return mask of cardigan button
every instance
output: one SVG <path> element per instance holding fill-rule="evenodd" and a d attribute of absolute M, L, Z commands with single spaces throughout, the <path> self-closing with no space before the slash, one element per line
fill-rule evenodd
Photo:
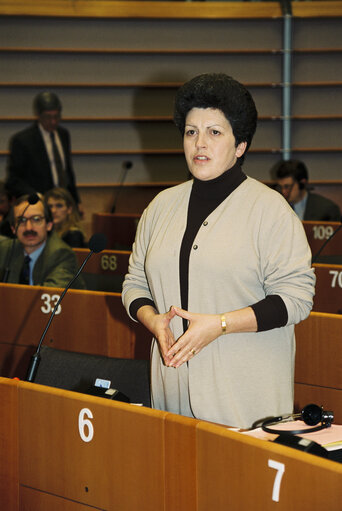
<path fill-rule="evenodd" d="M 208 221 L 204 221 L 203 224 L 203 226 L 207 226 L 208 225 Z"/>
<path fill-rule="evenodd" d="M 197 250 L 198 246 L 198 245 L 195 244 L 193 247 L 194 250 Z"/>

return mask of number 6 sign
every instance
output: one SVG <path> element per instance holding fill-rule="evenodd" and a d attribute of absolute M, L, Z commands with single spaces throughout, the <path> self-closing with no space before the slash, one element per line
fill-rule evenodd
<path fill-rule="evenodd" d="M 84 442 L 90 442 L 93 438 L 94 434 L 94 430 L 92 422 L 88 419 L 93 419 L 93 415 L 91 411 L 87 408 L 83 408 L 79 413 L 78 422 L 79 433 L 81 438 Z"/>

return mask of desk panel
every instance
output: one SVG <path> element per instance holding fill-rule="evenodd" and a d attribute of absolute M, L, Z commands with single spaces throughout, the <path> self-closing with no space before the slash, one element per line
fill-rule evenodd
<path fill-rule="evenodd" d="M 339 464 L 293 449 L 226 430 L 210 424 L 201 423 L 197 427 L 197 473 L 198 495 L 198 511 L 240 511 L 244 510 L 263 511 L 268 510 L 287 511 L 291 510 L 312 511 L 320 511 L 322 507 L 331 511 L 340 511 L 342 499 L 342 468 Z"/>
<path fill-rule="evenodd" d="M 29 346 L 13 345 L 9 343 L 0 344 L 0 375 L 12 378 L 17 377 L 24 380 L 30 361 L 31 357 L 35 351 L 33 346 Z"/>
<path fill-rule="evenodd" d="M 128 263 L 131 252 L 130 251 L 108 250 L 104 250 L 95 258 L 90 258 L 85 267 L 82 273 L 82 275 L 86 285 L 86 289 L 95 291 L 116 292 L 121 292 L 124 277 L 128 270 Z M 74 251 L 80 265 L 81 265 L 89 251 L 88 249 L 81 249 L 73 248 Z"/>
<path fill-rule="evenodd" d="M 18 385 L 17 381 L 0 378 L 0 501 L 1 509 L 5 511 L 17 511 L 18 507 L 18 478 L 19 474 L 18 455 Z"/>
<path fill-rule="evenodd" d="M 150 335 L 143 326 L 129 319 L 121 301 L 121 295 L 117 293 L 105 293 L 87 291 L 69 290 L 61 304 L 61 312 L 55 316 L 45 338 L 44 343 L 56 348 L 91 354 L 96 354 L 120 358 L 139 358 L 148 359 L 151 339 Z M 15 376 L 24 377 L 23 366 L 35 350 L 49 318 L 52 310 L 63 290 L 36 286 L 23 286 L 7 284 L 0 284 L 0 299 L 1 303 L 0 316 L 1 327 L 0 332 L 0 375 L 5 376 Z"/>
<path fill-rule="evenodd" d="M 312 312 L 308 318 L 295 326 L 296 338 L 296 364 L 295 379 L 296 383 L 310 384 L 342 390 L 342 317 L 338 315 Z"/>
<path fill-rule="evenodd" d="M 316 284 L 314 300 L 313 311 L 318 312 L 325 312 L 335 314 L 342 314 L 342 265 L 314 264 L 316 279 Z"/>
<path fill-rule="evenodd" d="M 305 405 L 312 402 L 334 411 L 336 423 L 342 423 L 342 316 L 330 314 L 312 312 L 308 318 L 295 327 L 296 339 L 295 384 L 295 408 L 297 412 Z"/>
<path fill-rule="evenodd" d="M 303 221 L 303 224 L 313 257 L 317 254 L 325 242 L 341 224 L 337 222 Z M 342 228 L 331 240 L 322 251 L 320 255 L 323 257 L 342 256 Z M 338 262 L 336 261 L 326 261 L 333 264 Z M 322 262 L 321 260 L 316 262 Z"/>
<path fill-rule="evenodd" d="M 84 271 L 87 272 L 105 275 L 118 274 L 127 274 L 128 263 L 131 252 L 122 250 L 104 250 L 95 258 L 90 258 L 85 267 Z M 73 248 L 80 266 L 89 252 L 89 249 Z"/>
<path fill-rule="evenodd" d="M 196 425 L 202 421 L 173 414 L 168 414 L 165 418 L 164 422 L 165 432 L 165 482 L 166 510 L 171 511 L 178 510 L 197 511 L 196 476 Z"/>
<path fill-rule="evenodd" d="M 164 505 L 164 425 L 163 418 L 167 413 L 89 396 L 80 395 L 67 391 L 22 383 L 19 400 L 20 419 L 19 430 L 20 460 L 20 483 L 25 486 L 81 503 L 109 510 L 135 510 L 148 511 L 162 510 Z"/>
<path fill-rule="evenodd" d="M 107 247 L 108 249 L 131 250 L 135 237 L 136 230 L 141 214 L 135 214 L 131 213 L 123 214 L 117 213 L 113 214 L 107 213 L 94 213 L 93 218 L 93 232 L 101 232 L 105 234 L 108 242 Z"/>

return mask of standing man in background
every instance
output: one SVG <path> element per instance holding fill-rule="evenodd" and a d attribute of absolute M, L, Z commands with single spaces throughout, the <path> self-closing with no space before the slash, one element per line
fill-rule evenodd
<path fill-rule="evenodd" d="M 29 127 L 15 134 L 10 141 L 10 151 L 7 172 L 7 188 L 14 197 L 19 197 L 25 194 L 39 193 L 43 194 L 56 186 L 68 189 L 78 206 L 80 201 L 76 187 L 74 174 L 71 159 L 71 149 L 70 134 L 66 129 L 59 125 L 61 117 L 62 105 L 57 95 L 52 92 L 46 91 L 38 94 L 34 99 L 33 106 L 36 121 Z"/>
<path fill-rule="evenodd" d="M 281 160 L 271 169 L 271 175 L 276 179 L 277 183 L 276 188 L 290 204 L 301 220 L 308 221 L 341 221 L 341 213 L 338 205 L 329 199 L 321 195 L 313 193 L 309 190 L 308 181 L 308 173 L 306 165 L 302 161 L 296 160 Z"/>

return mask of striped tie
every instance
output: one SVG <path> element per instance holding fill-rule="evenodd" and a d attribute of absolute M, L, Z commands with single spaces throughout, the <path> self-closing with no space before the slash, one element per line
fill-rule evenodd
<path fill-rule="evenodd" d="M 50 136 L 52 144 L 54 160 L 58 176 L 58 183 L 59 187 L 66 188 L 67 183 L 66 182 L 66 178 L 61 157 L 56 144 L 55 135 L 52 131 L 50 134 Z"/>

